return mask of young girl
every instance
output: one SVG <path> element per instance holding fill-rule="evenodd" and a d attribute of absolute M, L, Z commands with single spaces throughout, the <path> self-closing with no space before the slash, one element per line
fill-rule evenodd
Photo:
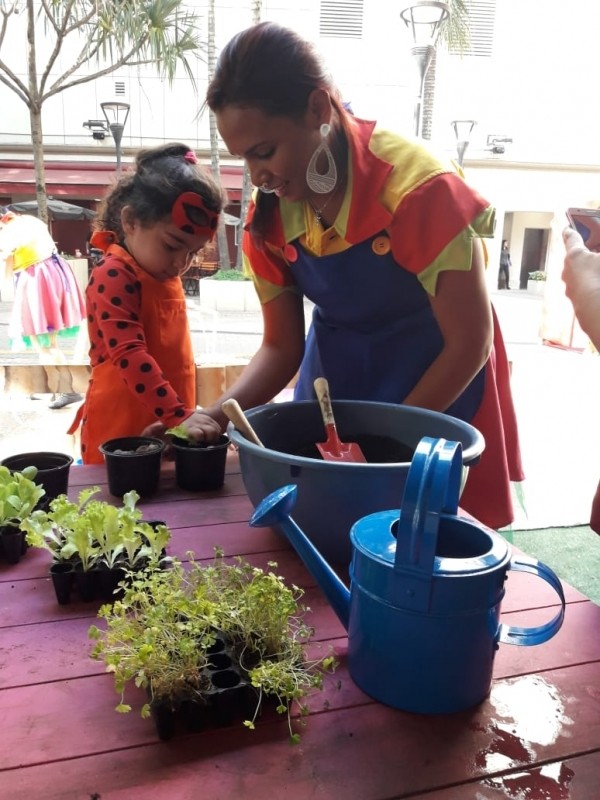
<path fill-rule="evenodd" d="M 182 423 L 192 439 L 214 438 L 219 432 L 219 424 L 195 409 L 195 367 L 181 278 L 195 254 L 214 236 L 224 201 L 223 191 L 203 169 L 188 146 L 175 143 L 140 152 L 136 160 L 135 171 L 125 173 L 107 197 L 99 213 L 91 244 L 104 252 L 104 258 L 94 267 L 86 292 L 86 300 L 92 374 L 85 401 L 70 433 L 82 422 L 81 449 L 84 464 L 103 463 L 98 445 L 114 437 L 138 435 L 150 424 L 160 422 L 168 428 Z"/>

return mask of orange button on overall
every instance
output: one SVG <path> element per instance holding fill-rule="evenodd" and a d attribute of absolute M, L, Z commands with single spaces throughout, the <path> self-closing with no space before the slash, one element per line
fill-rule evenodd
<path fill-rule="evenodd" d="M 372 245 L 372 249 L 375 254 L 380 255 L 385 255 L 390 252 L 391 248 L 391 244 L 390 239 L 386 236 L 378 236 L 373 240 Z"/>

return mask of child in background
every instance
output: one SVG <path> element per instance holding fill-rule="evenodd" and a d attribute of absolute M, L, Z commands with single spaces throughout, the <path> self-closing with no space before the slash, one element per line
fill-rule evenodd
<path fill-rule="evenodd" d="M 66 357 L 58 345 L 57 337 L 71 337 L 74 342 L 85 316 L 85 306 L 83 297 L 70 266 L 58 253 L 54 242 L 46 224 L 36 217 L 16 214 L 8 209 L 0 209 L 0 251 L 8 269 L 13 271 L 15 291 L 13 307 L 9 327 L 9 338 L 13 351 L 22 348 L 33 349 L 38 355 L 39 363 L 43 365 L 66 365 Z M 58 387 L 59 395 L 54 397 L 50 407 L 59 408 L 82 399 L 80 394 L 70 391 L 63 391 Z"/>
<path fill-rule="evenodd" d="M 116 437 L 138 435 L 152 423 L 161 422 L 168 428 L 182 423 L 192 439 L 214 438 L 219 432 L 218 423 L 195 409 L 195 366 L 181 278 L 196 253 L 214 236 L 225 199 L 222 190 L 198 163 L 195 155 L 186 144 L 173 143 L 138 153 L 134 171 L 124 174 L 105 199 L 97 218 L 91 245 L 104 251 L 104 257 L 94 266 L 86 293 L 86 300 L 92 373 L 85 401 L 70 431 L 81 425 L 81 448 L 83 464 L 102 463 L 103 459 L 97 448 L 105 441 Z"/>

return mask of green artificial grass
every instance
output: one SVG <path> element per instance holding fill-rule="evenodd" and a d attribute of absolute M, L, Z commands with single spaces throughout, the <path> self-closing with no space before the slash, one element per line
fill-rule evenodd
<path fill-rule="evenodd" d="M 505 530 L 500 531 L 506 540 L 512 543 L 526 554 L 538 559 L 553 569 L 561 579 L 577 589 L 600 606 L 600 536 L 594 533 L 589 526 L 577 526 L 574 527 L 551 528 L 515 531 Z"/>

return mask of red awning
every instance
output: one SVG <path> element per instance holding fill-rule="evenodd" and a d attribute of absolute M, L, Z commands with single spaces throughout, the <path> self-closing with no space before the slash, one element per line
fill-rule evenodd
<path fill-rule="evenodd" d="M 114 165 L 104 162 L 46 162 L 46 193 L 52 197 L 73 198 L 101 199 L 115 178 Z M 33 163 L 28 161 L 0 161 L 0 197 L 28 196 L 35 197 L 35 179 Z M 226 166 L 221 169 L 221 178 L 230 202 L 240 201 L 243 175 L 241 167 Z"/>

